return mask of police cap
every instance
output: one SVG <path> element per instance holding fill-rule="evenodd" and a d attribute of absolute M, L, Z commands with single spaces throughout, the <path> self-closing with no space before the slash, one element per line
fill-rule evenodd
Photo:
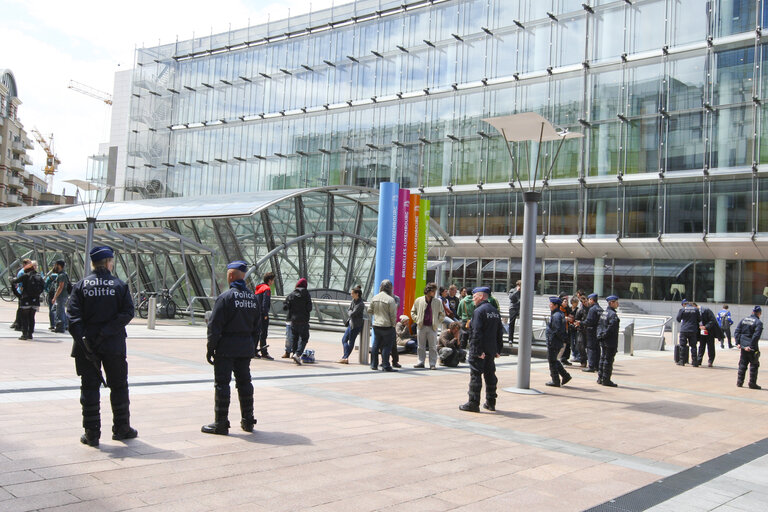
<path fill-rule="evenodd" d="M 472 290 L 473 295 L 475 293 L 484 293 L 490 295 L 491 293 L 490 287 L 477 287 Z"/>
<path fill-rule="evenodd" d="M 606 301 L 609 302 L 615 301 L 619 300 L 618 296 L 612 295 L 607 297 L 606 296 Z"/>
<path fill-rule="evenodd" d="M 591 299 L 597 300 L 598 298 L 598 294 L 594 293 L 588 295 L 588 298 Z"/>
<path fill-rule="evenodd" d="M 762 311 L 761 306 L 758 305 L 753 308 L 753 312 L 760 312 Z"/>
<path fill-rule="evenodd" d="M 239 260 L 231 262 L 227 265 L 227 269 L 233 269 L 238 270 L 242 272 L 247 272 L 247 263 L 243 261 Z"/>
<path fill-rule="evenodd" d="M 91 249 L 90 254 L 90 258 L 93 263 L 106 259 L 114 257 L 114 253 L 111 247 L 105 246 L 99 246 Z"/>
<path fill-rule="evenodd" d="M 562 304 L 562 300 L 558 297 L 554 296 L 550 296 L 552 297 L 549 297 L 549 302 L 557 305 L 561 305 Z"/>

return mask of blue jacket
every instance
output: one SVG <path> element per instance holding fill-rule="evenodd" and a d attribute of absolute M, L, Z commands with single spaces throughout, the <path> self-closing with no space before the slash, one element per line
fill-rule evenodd
<path fill-rule="evenodd" d="M 503 334 L 504 332 L 499 311 L 492 305 L 488 301 L 484 301 L 475 308 L 470 325 L 471 329 L 471 334 L 469 344 L 469 357 L 474 358 L 478 357 L 484 353 L 488 357 L 495 357 L 496 354 L 500 354 L 503 346 Z"/>
<path fill-rule="evenodd" d="M 254 294 L 247 289 L 244 281 L 239 280 L 231 283 L 230 288 L 217 298 L 208 323 L 207 334 L 207 348 L 214 351 L 216 356 L 233 357 L 254 357 L 254 339 L 258 339 L 261 330 L 262 314 L 259 302 Z"/>
<path fill-rule="evenodd" d="M 729 329 L 733 322 L 730 311 L 726 309 L 722 309 L 718 314 L 717 319 L 718 323 L 723 330 Z"/>
<path fill-rule="evenodd" d="M 615 309 L 609 306 L 602 313 L 599 320 L 596 334 L 598 340 L 612 346 L 617 346 L 618 344 L 619 330 L 620 320 L 616 313 Z"/>
<path fill-rule="evenodd" d="M 676 319 L 677 322 L 681 322 L 680 332 L 687 334 L 697 334 L 699 331 L 699 325 L 701 321 L 701 315 L 699 309 L 689 305 L 687 305 L 679 310 Z"/>
<path fill-rule="evenodd" d="M 566 335 L 565 318 L 563 313 L 560 309 L 556 309 L 551 314 L 551 316 L 546 328 L 546 338 L 548 344 L 560 345 L 565 341 Z"/>
<path fill-rule="evenodd" d="M 75 341 L 72 351 L 72 357 L 84 356 L 79 339 L 86 337 L 97 354 L 126 355 L 126 333 L 125 326 L 134 318 L 134 304 L 127 285 L 105 269 L 100 269 L 75 284 L 66 307 L 69 321 L 69 331 Z"/>
<path fill-rule="evenodd" d="M 758 351 L 759 347 L 758 343 L 762 333 L 763 327 L 762 320 L 753 314 L 752 315 L 741 320 L 736 328 L 734 335 L 736 344 L 741 346 L 742 348 L 749 347 L 754 351 Z"/>

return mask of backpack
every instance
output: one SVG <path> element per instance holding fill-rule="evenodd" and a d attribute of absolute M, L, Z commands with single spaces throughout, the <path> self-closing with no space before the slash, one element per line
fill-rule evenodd
<path fill-rule="evenodd" d="M 39 274 L 36 273 L 29 278 L 25 291 L 30 295 L 28 296 L 37 298 L 43 293 L 45 286 L 44 280 L 42 278 Z"/>
<path fill-rule="evenodd" d="M 68 275 L 66 272 L 62 271 L 59 275 L 63 274 L 67 278 L 66 291 L 67 295 L 71 294 L 72 290 L 73 287 Z"/>

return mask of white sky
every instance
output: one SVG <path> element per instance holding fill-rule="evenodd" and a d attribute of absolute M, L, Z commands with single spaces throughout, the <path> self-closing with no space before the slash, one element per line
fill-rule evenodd
<path fill-rule="evenodd" d="M 98 153 L 98 145 L 109 140 L 109 107 L 98 100 L 67 89 L 68 81 L 75 80 L 111 94 L 115 71 L 132 68 L 135 48 L 180 40 L 190 39 L 194 35 L 217 33 L 247 26 L 266 22 L 268 15 L 274 20 L 308 12 L 331 7 L 333 0 L 221 0 L 217 2 L 206 0 L 135 0 L 131 1 L 43 0 L 0 0 L 0 69 L 9 68 L 15 76 L 21 102 L 18 116 L 29 134 L 35 126 L 45 135 L 54 134 L 54 151 L 62 161 L 55 179 L 54 192 L 59 193 L 65 187 L 68 194 L 74 194 L 74 186 L 62 182 L 67 179 L 85 179 L 88 156 Z M 42 177 L 44 152 L 37 146 L 32 154 L 32 170 Z M 349 0 L 335 0 L 335 4 L 347 4 Z"/>

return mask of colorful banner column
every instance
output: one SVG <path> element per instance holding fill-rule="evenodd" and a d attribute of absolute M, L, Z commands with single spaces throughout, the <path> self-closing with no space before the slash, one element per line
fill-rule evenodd
<path fill-rule="evenodd" d="M 398 196 L 397 221 L 395 256 L 394 289 L 394 293 L 400 300 L 398 306 L 398 317 L 403 314 L 405 298 L 405 283 L 407 275 L 407 251 L 409 232 L 410 190 L 400 188 Z"/>
<path fill-rule="evenodd" d="M 397 209 L 399 184 L 391 182 L 382 182 L 380 186 L 379 209 L 378 218 L 376 252 L 376 261 L 374 285 L 370 295 L 378 293 L 381 282 L 386 279 L 394 281 L 395 265 L 395 253 L 397 218 Z"/>
<path fill-rule="evenodd" d="M 426 285 L 427 263 L 427 251 L 428 253 L 427 241 L 429 220 L 430 200 L 421 200 L 420 203 L 418 234 L 417 248 L 417 272 L 415 286 L 415 295 L 418 296 L 422 295 Z"/>
<path fill-rule="evenodd" d="M 410 312 L 415 298 L 415 285 L 417 273 L 417 246 L 420 208 L 420 195 L 413 193 L 410 197 L 410 204 L 408 222 L 408 235 L 406 254 L 406 270 L 407 274 L 405 282 L 405 288 L 403 304 L 403 314 L 410 316 Z"/>

